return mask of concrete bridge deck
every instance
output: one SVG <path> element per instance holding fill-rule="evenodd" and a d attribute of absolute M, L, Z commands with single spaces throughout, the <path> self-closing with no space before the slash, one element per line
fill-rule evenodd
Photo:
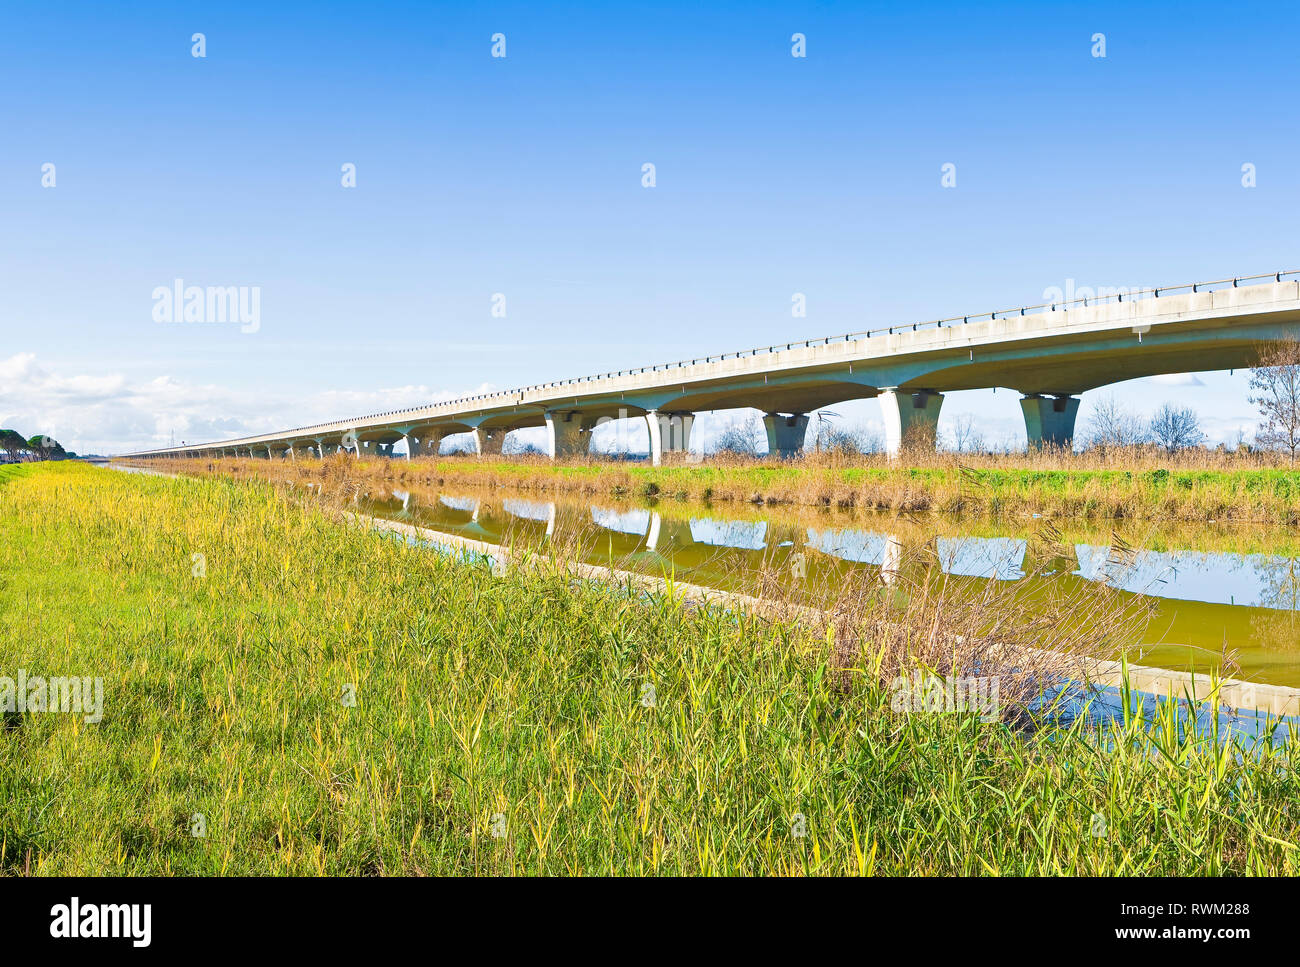
<path fill-rule="evenodd" d="M 894 453 L 911 429 L 935 427 L 946 391 L 999 387 L 1020 391 L 1029 443 L 1064 445 L 1073 437 L 1080 392 L 1143 376 L 1248 367 L 1258 362 L 1259 346 L 1268 341 L 1300 333 L 1300 272 L 1292 271 L 1131 292 L 1117 291 L 1091 298 L 853 333 L 540 384 L 244 438 L 121 454 L 133 458 L 249 454 L 259 456 L 325 455 L 337 449 L 391 456 L 394 443 L 406 439 L 409 455 L 434 454 L 447 434 L 472 433 L 477 453 L 499 453 L 506 432 L 526 427 L 547 426 L 549 451 L 554 458 L 583 453 L 593 427 L 616 419 L 645 418 L 654 463 L 666 452 L 687 450 L 695 412 L 753 406 L 763 412 L 771 454 L 791 455 L 802 449 L 810 411 L 850 399 L 879 398 L 885 422 L 887 447 Z"/>

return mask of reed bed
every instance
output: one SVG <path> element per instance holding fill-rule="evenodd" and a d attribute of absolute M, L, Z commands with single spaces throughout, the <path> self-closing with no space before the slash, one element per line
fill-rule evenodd
<path fill-rule="evenodd" d="M 102 675 L 105 717 L 95 725 L 68 714 L 6 715 L 0 737 L 0 871 L 13 874 L 846 874 L 1293 874 L 1300 872 L 1299 741 L 1248 749 L 1178 726 L 1169 713 L 1130 717 L 1104 731 L 1008 716 L 896 711 L 888 680 L 911 667 L 993 670 L 1004 657 L 993 641 L 1053 641 L 1077 656 L 1127 635 L 1130 617 L 1096 601 L 1085 622 L 1076 601 L 1055 602 L 1056 625 L 1023 625 L 1002 599 L 947 601 L 942 586 L 860 587 L 847 592 L 829 624 L 766 618 L 615 584 L 575 580 L 559 547 L 505 571 L 348 525 L 339 507 L 297 488 L 219 479 L 168 479 L 49 464 L 0 479 L 0 673 Z"/>
<path fill-rule="evenodd" d="M 1290 527 L 1300 524 L 1300 470 L 1257 455 L 1163 455 L 1140 447 L 1101 455 L 1052 452 L 1002 456 L 942 454 L 912 455 L 896 462 L 874 455 L 811 454 L 786 462 L 723 456 L 697 464 L 673 461 L 659 468 L 625 461 L 581 460 L 559 464 L 534 456 L 505 459 L 464 457 L 356 460 L 340 453 L 326 460 L 195 459 L 167 461 L 168 468 L 184 473 L 219 473 L 244 478 L 367 482 L 372 485 L 465 486 L 552 495 L 623 496 L 716 502 L 788 504 L 917 513 L 961 514 L 992 519 L 1033 515 L 1080 519 L 1266 523 Z"/>

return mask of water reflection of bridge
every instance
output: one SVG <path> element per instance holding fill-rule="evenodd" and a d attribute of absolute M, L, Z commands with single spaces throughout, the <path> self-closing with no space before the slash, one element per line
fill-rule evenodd
<path fill-rule="evenodd" d="M 393 491 L 398 514 L 483 541 L 594 534 L 601 556 L 655 559 L 646 563 L 671 564 L 685 574 L 695 567 L 724 576 L 786 567 L 814 580 L 829 564 L 877 568 L 888 581 L 910 563 L 924 564 L 954 577 L 1016 581 L 1029 576 L 1068 576 L 1091 583 L 1107 583 L 1121 590 L 1171 599 L 1295 611 L 1300 602 L 1300 569 L 1292 558 L 1188 551 L 1128 551 L 1103 544 L 1052 544 L 1023 537 L 931 536 L 922 528 L 826 526 L 767 519 L 741 519 L 673 513 L 659 509 L 513 498 L 492 502 L 476 496 L 444 494 L 426 506 L 408 492 Z"/>

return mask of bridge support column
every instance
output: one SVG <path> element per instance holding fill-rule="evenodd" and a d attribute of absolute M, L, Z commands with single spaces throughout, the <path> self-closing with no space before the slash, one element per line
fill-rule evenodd
<path fill-rule="evenodd" d="M 394 443 L 384 443 L 376 442 L 375 445 L 378 456 L 391 459 L 393 455 L 393 451 Z"/>
<path fill-rule="evenodd" d="M 775 413 L 766 413 L 763 418 L 767 436 L 769 457 L 791 458 L 800 455 L 803 449 L 808 421 L 808 415 L 796 413 L 786 416 Z"/>
<path fill-rule="evenodd" d="M 480 456 L 501 455 L 502 447 L 507 430 L 500 428 L 489 430 L 479 427 L 472 431 L 475 453 Z"/>
<path fill-rule="evenodd" d="M 937 432 L 937 424 L 944 397 L 940 393 L 930 390 L 919 390 L 901 393 L 895 388 L 883 388 L 879 396 L 885 427 L 886 452 L 892 457 L 897 456 L 905 443 L 912 438 L 933 448 Z"/>
<path fill-rule="evenodd" d="M 594 420 L 576 411 L 547 411 L 545 417 L 549 440 L 549 448 L 552 459 L 586 455 L 590 444 L 590 434 L 595 425 Z"/>
<path fill-rule="evenodd" d="M 1073 438 L 1077 413 L 1080 402 L 1080 398 L 1062 394 L 1050 396 L 1030 394 L 1023 397 L 1020 402 L 1024 415 L 1029 449 L 1033 449 L 1045 446 L 1069 447 Z"/>
<path fill-rule="evenodd" d="M 652 466 L 661 466 L 663 453 L 689 452 L 690 434 L 693 426 L 694 414 L 690 412 L 662 412 L 651 410 L 645 414 L 650 441 L 649 456 Z"/>
<path fill-rule="evenodd" d="M 437 456 L 439 451 L 444 432 L 437 429 L 425 429 L 419 437 L 415 436 L 413 431 L 405 431 L 403 435 L 407 446 L 407 460 L 420 456 Z"/>

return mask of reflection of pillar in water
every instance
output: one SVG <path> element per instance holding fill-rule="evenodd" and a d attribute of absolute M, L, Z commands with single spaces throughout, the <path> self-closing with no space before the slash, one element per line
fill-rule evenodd
<path fill-rule="evenodd" d="M 647 550 L 651 552 L 656 552 L 662 523 L 660 514 L 656 511 L 651 511 L 650 518 L 646 539 Z"/>
<path fill-rule="evenodd" d="M 394 490 L 392 495 L 402 501 L 402 512 L 409 512 L 410 492 Z"/>
<path fill-rule="evenodd" d="M 471 513 L 471 522 L 477 523 L 479 516 L 479 498 L 467 497 L 456 497 L 443 495 L 438 498 L 439 503 L 455 511 Z"/>
<path fill-rule="evenodd" d="M 555 526 L 557 510 L 555 502 L 548 502 L 546 516 L 546 536 L 549 538 L 553 536 Z"/>
<path fill-rule="evenodd" d="M 901 565 L 903 553 L 903 544 L 900 538 L 888 534 L 881 567 L 881 574 L 883 582 L 888 585 L 892 585 L 897 579 Z"/>

